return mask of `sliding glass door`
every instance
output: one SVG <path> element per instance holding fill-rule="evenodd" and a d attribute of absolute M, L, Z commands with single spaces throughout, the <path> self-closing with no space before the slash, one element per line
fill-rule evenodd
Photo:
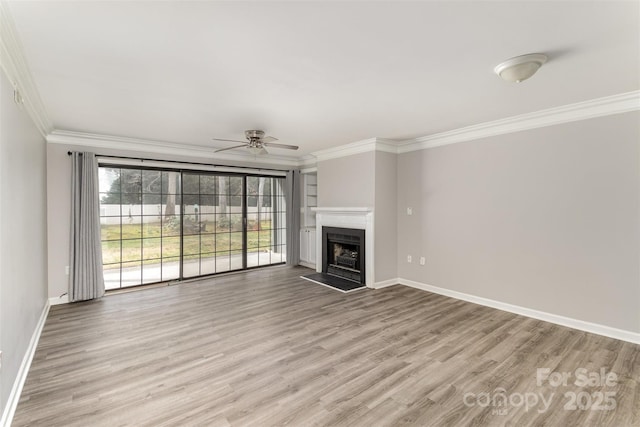
<path fill-rule="evenodd" d="M 181 199 L 180 190 L 180 173 L 173 171 L 147 170 L 109 167 L 101 167 L 99 171 L 100 190 L 101 235 L 105 288 L 110 289 L 178 279 L 180 275 L 180 256 L 181 252 L 180 213 Z"/>
<path fill-rule="evenodd" d="M 249 176 L 247 182 L 247 267 L 254 267 L 279 263 L 286 261 L 286 220 L 284 192 L 284 178 Z"/>
<path fill-rule="evenodd" d="M 149 169 L 105 166 L 100 168 L 100 205 L 105 286 L 110 289 L 202 276 L 285 262 L 286 244 L 286 221 L 284 195 L 284 178 L 235 174 L 217 174 L 205 172 Z"/>
<path fill-rule="evenodd" d="M 186 278 L 231 271 L 244 268 L 243 256 L 244 250 L 244 205 L 243 176 L 216 175 L 192 172 L 184 172 L 183 177 L 183 277 Z"/>

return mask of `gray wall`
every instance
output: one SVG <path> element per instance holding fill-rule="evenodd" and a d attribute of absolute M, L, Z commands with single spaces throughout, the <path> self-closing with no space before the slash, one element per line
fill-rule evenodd
<path fill-rule="evenodd" d="M 375 152 L 372 151 L 318 162 L 317 167 L 318 193 L 318 206 L 325 207 L 367 207 L 374 208 L 375 198 Z M 353 191 L 343 191 L 349 188 Z"/>
<path fill-rule="evenodd" d="M 374 211 L 375 257 L 375 281 L 380 282 L 398 277 L 396 257 L 397 255 L 397 156 L 390 153 L 375 151 L 375 207 Z"/>
<path fill-rule="evenodd" d="M 45 142 L 26 113 L 13 102 L 13 88 L 4 73 L 0 72 L 0 348 L 3 352 L 3 361 L 0 373 L 0 414 L 4 411 L 9 396 L 29 343 L 46 303 L 46 265 L 47 261 L 46 222 L 46 157 Z"/>
<path fill-rule="evenodd" d="M 64 269 L 69 265 L 71 198 L 71 164 L 68 154 L 69 148 L 58 144 L 47 144 L 47 199 L 48 261 L 48 298 L 57 298 L 68 292 L 68 276 Z"/>
<path fill-rule="evenodd" d="M 331 159 L 319 162 L 317 166 L 318 184 L 318 207 L 370 207 L 374 209 L 375 263 L 375 282 L 397 278 L 396 248 L 397 220 L 396 208 L 397 176 L 396 166 L 397 162 L 395 154 L 376 151 L 372 151 L 335 159 Z"/>
<path fill-rule="evenodd" d="M 400 277 L 431 285 L 634 332 L 640 332 L 640 214 L 639 210 L 640 178 L 639 158 L 640 114 L 636 112 L 571 123 L 398 155 L 398 268 Z M 418 256 L 425 256 L 427 261 L 424 267 L 415 262 Z M 410 254 L 414 257 L 414 263 L 408 264 L 405 257 Z M 413 216 L 406 215 L 406 207 L 413 207 Z"/>

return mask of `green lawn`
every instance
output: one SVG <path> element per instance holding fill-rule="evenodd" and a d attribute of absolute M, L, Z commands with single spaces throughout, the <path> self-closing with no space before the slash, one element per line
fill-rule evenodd
<path fill-rule="evenodd" d="M 139 265 L 143 259 L 146 264 L 159 263 L 161 258 L 180 257 L 180 246 L 179 227 L 163 227 L 160 222 L 140 224 L 101 225 L 103 262 L 113 266 L 105 265 L 105 269 L 120 267 L 116 263 L 127 262 L 127 266 Z M 184 259 L 196 259 L 203 253 L 222 255 L 242 253 L 242 234 L 241 227 L 233 224 L 218 224 L 205 222 L 199 226 L 195 224 L 185 225 L 184 246 Z M 269 250 L 271 243 L 271 221 L 261 221 L 259 228 L 257 221 L 249 221 L 247 236 L 247 251 Z M 119 257 L 122 249 L 122 259 Z"/>

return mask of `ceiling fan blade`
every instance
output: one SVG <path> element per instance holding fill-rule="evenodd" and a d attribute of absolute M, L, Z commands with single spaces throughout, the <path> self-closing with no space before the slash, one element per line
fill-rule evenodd
<path fill-rule="evenodd" d="M 263 142 L 264 147 L 265 146 L 279 148 L 287 149 L 296 150 L 300 147 L 297 146 L 284 144 L 271 143 Z"/>
<path fill-rule="evenodd" d="M 265 143 L 276 141 L 279 139 L 271 136 L 266 136 L 261 139 L 262 142 Z"/>
<path fill-rule="evenodd" d="M 220 141 L 231 142 L 241 143 L 245 144 L 248 142 L 244 141 L 234 140 L 228 139 L 212 138 L 212 140 Z"/>
<path fill-rule="evenodd" d="M 242 148 L 248 146 L 245 144 L 241 144 L 243 145 L 239 145 L 226 148 L 218 149 L 213 152 L 215 153 L 238 148 Z"/>

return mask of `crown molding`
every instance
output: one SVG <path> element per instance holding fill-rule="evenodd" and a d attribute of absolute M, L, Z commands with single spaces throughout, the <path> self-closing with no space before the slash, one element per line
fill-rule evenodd
<path fill-rule="evenodd" d="M 36 126 L 41 135 L 45 137 L 51 132 L 53 126 L 31 75 L 24 53 L 9 7 L 6 2 L 0 0 L 0 65 L 5 74 L 14 87 L 18 92 L 21 99 L 21 104 Z"/>
<path fill-rule="evenodd" d="M 205 157 L 212 159 L 245 162 L 293 167 L 314 167 L 318 162 L 373 151 L 378 151 L 397 154 L 427 149 L 452 144 L 477 140 L 488 137 L 594 118 L 640 110 L 640 91 L 625 93 L 562 106 L 480 124 L 408 140 L 400 141 L 375 137 L 315 152 L 309 155 L 296 158 L 272 155 L 262 156 L 258 159 L 249 154 L 238 154 L 234 153 L 216 154 L 209 148 L 196 145 L 68 131 L 56 130 L 47 135 L 47 142 L 52 143 L 75 145 L 96 148 L 105 148 L 129 151 L 142 151 L 162 154 Z"/>
<path fill-rule="evenodd" d="M 583 120 L 640 110 L 640 91 L 625 93 L 552 108 L 462 128 L 440 133 L 402 141 L 378 138 L 371 138 L 312 153 L 318 161 L 322 161 L 372 151 L 380 151 L 398 154 L 432 148 L 452 144 L 477 140 L 488 137 Z"/>
<path fill-rule="evenodd" d="M 375 151 L 378 151 L 390 153 L 397 154 L 398 145 L 398 141 L 390 139 L 376 138 Z"/>
<path fill-rule="evenodd" d="M 379 138 L 373 138 L 367 139 L 319 151 L 312 153 L 318 161 L 322 161 L 373 151 L 379 151 L 393 153 L 397 153 L 397 142 L 392 140 Z"/>
<path fill-rule="evenodd" d="M 311 168 L 316 166 L 317 164 L 317 160 L 315 156 L 311 155 L 306 155 L 299 158 L 299 162 L 298 166 L 302 168 Z"/>
<path fill-rule="evenodd" d="M 577 121 L 640 110 L 640 90 L 576 103 L 489 122 L 400 142 L 397 148 L 397 153 L 403 153 L 431 148 L 505 134 Z"/>
<path fill-rule="evenodd" d="M 215 153 L 213 148 L 190 144 L 161 141 L 97 134 L 70 131 L 56 130 L 47 135 L 47 142 L 53 144 L 61 144 L 85 147 L 95 149 L 109 149 L 132 152 L 139 151 L 150 153 L 178 156 L 189 156 L 220 161 L 240 162 L 246 164 L 278 166 L 284 168 L 296 168 L 301 166 L 301 159 L 289 157 L 272 155 L 271 154 L 256 156 L 250 154 L 228 153 Z"/>

